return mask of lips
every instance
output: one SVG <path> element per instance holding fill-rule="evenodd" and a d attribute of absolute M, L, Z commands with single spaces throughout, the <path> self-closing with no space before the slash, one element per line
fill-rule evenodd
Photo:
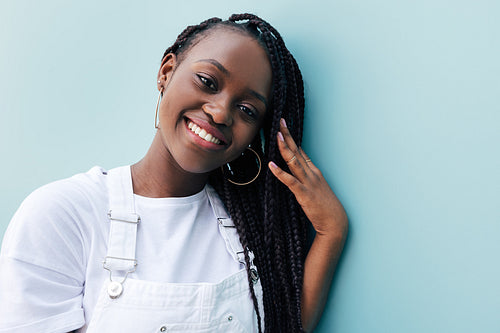
<path fill-rule="evenodd" d="M 188 122 L 188 128 L 193 132 L 206 141 L 211 142 L 217 144 L 221 144 L 220 140 L 214 137 L 209 133 L 206 132 L 206 130 L 200 127 L 192 122 Z"/>
<path fill-rule="evenodd" d="M 188 129 L 202 139 L 208 142 L 219 145 L 225 145 L 226 141 L 224 137 L 220 132 L 220 131 L 206 123 L 202 121 L 197 121 L 197 124 L 190 119 L 186 119 Z"/>

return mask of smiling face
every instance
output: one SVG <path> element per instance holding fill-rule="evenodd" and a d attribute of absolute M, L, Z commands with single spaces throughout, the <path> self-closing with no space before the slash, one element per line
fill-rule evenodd
<path fill-rule="evenodd" d="M 164 89 L 159 112 L 159 134 L 168 160 L 187 172 L 196 173 L 206 173 L 238 157 L 251 142 L 259 130 L 264 118 L 269 101 L 272 81 L 271 67 L 266 53 L 256 40 L 240 32 L 225 28 L 215 28 L 182 54 L 182 62 L 171 54 L 165 57 L 158 75 L 159 89 Z"/>

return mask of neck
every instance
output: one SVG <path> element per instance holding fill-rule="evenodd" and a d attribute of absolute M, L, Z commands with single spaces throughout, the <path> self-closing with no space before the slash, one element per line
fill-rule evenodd
<path fill-rule="evenodd" d="M 208 179 L 208 174 L 196 174 L 187 172 L 181 168 L 167 151 L 166 151 L 161 143 L 161 138 L 157 132 L 150 148 L 144 158 L 131 167 L 133 190 L 134 193 L 142 196 L 155 198 L 166 197 L 182 197 L 192 195 L 202 190 Z"/>

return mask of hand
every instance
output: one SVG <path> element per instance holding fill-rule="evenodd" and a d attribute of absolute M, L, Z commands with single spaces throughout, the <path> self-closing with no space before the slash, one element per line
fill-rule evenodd
<path fill-rule="evenodd" d="M 347 231 L 347 217 L 344 208 L 326 181 L 321 172 L 311 161 L 301 148 L 297 147 L 295 142 L 291 136 L 284 119 L 281 119 L 280 131 L 278 134 L 278 147 L 283 158 L 287 163 L 292 174 L 286 172 L 280 168 L 273 162 L 269 163 L 270 170 L 279 180 L 291 190 L 304 212 L 316 231 L 317 235 L 336 237 L 345 235 Z"/>

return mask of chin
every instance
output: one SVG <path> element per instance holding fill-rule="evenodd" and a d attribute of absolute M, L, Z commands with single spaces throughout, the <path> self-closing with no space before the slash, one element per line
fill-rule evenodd
<path fill-rule="evenodd" d="M 211 172 L 220 167 L 220 165 L 210 165 L 199 163 L 182 163 L 182 160 L 179 164 L 178 162 L 179 167 L 184 171 L 188 173 L 200 175 L 207 174 Z"/>

